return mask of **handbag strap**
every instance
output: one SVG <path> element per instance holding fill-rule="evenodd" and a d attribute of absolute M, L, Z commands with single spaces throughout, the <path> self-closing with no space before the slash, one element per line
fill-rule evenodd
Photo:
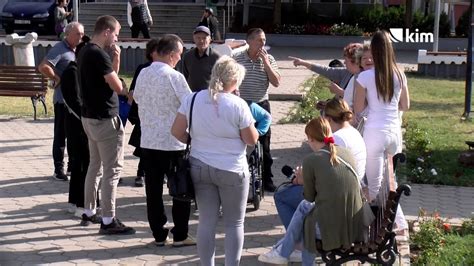
<path fill-rule="evenodd" d="M 188 140 L 187 138 L 185 153 L 189 153 L 190 146 L 191 142 L 191 136 L 190 134 L 192 123 L 193 108 L 196 96 L 197 96 L 198 92 L 195 92 L 192 98 L 189 114 L 189 119 L 188 136 Z"/>
<path fill-rule="evenodd" d="M 348 167 L 349 170 L 353 173 L 355 178 L 356 178 L 357 183 L 359 183 L 360 193 L 360 194 L 362 198 L 363 202 L 367 201 L 367 200 L 363 192 L 362 193 L 362 188 L 360 185 L 360 180 L 359 182 L 358 177 L 357 173 L 353 167 L 346 161 L 340 157 L 341 156 L 336 155 L 337 159 L 341 162 Z M 319 151 L 326 152 L 324 153 L 330 154 L 330 152 L 324 149 L 320 149 Z"/>

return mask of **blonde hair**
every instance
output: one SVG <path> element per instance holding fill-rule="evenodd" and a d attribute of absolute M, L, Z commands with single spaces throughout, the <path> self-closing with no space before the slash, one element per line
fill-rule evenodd
<path fill-rule="evenodd" d="M 240 86 L 245 75 L 245 68 L 241 65 L 237 63 L 234 59 L 226 55 L 224 55 L 218 59 L 212 69 L 209 88 L 210 98 L 215 101 L 217 100 L 217 94 L 222 91 L 228 86 L 232 85 L 237 82 L 237 87 Z"/>
<path fill-rule="evenodd" d="M 347 121 L 351 121 L 353 117 L 353 113 L 348 105 L 344 100 L 337 97 L 335 97 L 327 102 L 324 109 L 324 115 L 331 118 L 335 123 L 340 124 L 341 124 Z"/>
<path fill-rule="evenodd" d="M 366 52 L 371 52 L 371 50 L 370 43 L 364 42 L 362 48 L 362 49 L 356 51 L 355 58 L 356 61 L 355 62 L 361 69 L 362 70 L 363 70 L 362 63 L 363 54 Z"/>
<path fill-rule="evenodd" d="M 308 137 L 313 139 L 319 142 L 323 142 L 328 146 L 330 154 L 330 162 L 332 166 L 339 164 L 339 160 L 337 159 L 337 155 L 336 151 L 335 144 L 330 142 L 325 143 L 325 138 L 332 138 L 332 133 L 329 122 L 325 118 L 321 117 L 317 117 L 308 122 L 305 128 L 305 132 Z"/>

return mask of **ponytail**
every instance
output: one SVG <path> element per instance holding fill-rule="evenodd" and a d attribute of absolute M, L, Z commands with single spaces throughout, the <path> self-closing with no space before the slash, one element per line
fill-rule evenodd
<path fill-rule="evenodd" d="M 211 76 L 210 84 L 209 89 L 209 95 L 212 101 L 217 101 L 217 94 L 221 91 L 223 90 L 223 83 L 218 76 Z"/>
<path fill-rule="evenodd" d="M 337 158 L 337 153 L 329 122 L 323 117 L 313 118 L 305 127 L 305 132 L 308 137 L 316 140 L 317 141 L 322 142 L 328 147 L 330 154 L 330 162 L 332 166 L 339 164 L 339 160 Z"/>

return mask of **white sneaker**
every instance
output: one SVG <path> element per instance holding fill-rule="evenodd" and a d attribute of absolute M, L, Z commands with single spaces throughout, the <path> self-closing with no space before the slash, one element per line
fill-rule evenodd
<path fill-rule="evenodd" d="M 284 264 L 288 264 L 288 259 L 284 257 L 283 257 L 279 254 L 278 254 L 277 250 L 272 248 L 272 250 L 264 254 L 259 255 L 258 259 L 261 263 L 262 262 L 270 264 L 280 264 L 278 265 Z"/>
<path fill-rule="evenodd" d="M 289 260 L 291 262 L 302 262 L 302 251 L 298 250 L 294 250 L 290 255 Z"/>

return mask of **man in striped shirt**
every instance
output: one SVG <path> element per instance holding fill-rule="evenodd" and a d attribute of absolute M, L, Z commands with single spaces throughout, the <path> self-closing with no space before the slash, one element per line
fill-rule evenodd
<path fill-rule="evenodd" d="M 246 40 L 249 46 L 248 49 L 238 54 L 234 55 L 235 60 L 246 68 L 246 75 L 239 89 L 241 97 L 245 100 L 255 102 L 270 113 L 270 105 L 268 99 L 268 90 L 270 82 L 275 87 L 279 86 L 281 78 L 276 61 L 272 55 L 268 54 L 264 47 L 266 40 L 265 34 L 263 30 L 259 28 L 253 28 L 248 31 Z M 262 143 L 263 149 L 263 177 L 264 189 L 270 192 L 275 192 L 275 187 L 272 180 L 273 175 L 271 169 L 273 162 L 270 151 L 270 146 L 271 130 L 269 129 L 267 133 L 258 139 Z"/>

